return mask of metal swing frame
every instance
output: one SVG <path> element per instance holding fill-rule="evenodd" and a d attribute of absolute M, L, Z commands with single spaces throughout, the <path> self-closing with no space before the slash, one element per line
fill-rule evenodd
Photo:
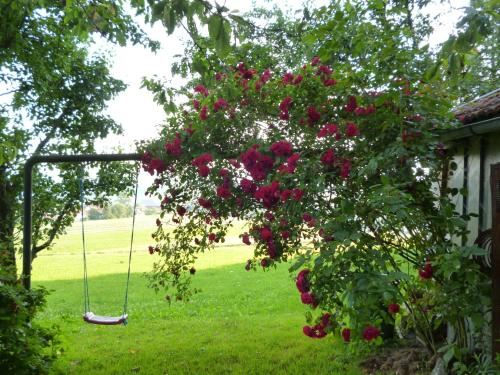
<path fill-rule="evenodd" d="M 25 289 L 31 289 L 31 264 L 32 260 L 31 247 L 32 243 L 31 239 L 32 235 L 32 173 L 33 169 L 37 164 L 44 163 L 63 163 L 65 162 L 78 163 L 98 161 L 102 162 L 125 161 L 140 161 L 142 156 L 140 153 L 131 153 L 127 154 L 91 154 L 69 155 L 39 155 L 30 157 L 26 162 L 24 168 L 24 198 L 23 229 L 23 266 L 22 279 Z"/>

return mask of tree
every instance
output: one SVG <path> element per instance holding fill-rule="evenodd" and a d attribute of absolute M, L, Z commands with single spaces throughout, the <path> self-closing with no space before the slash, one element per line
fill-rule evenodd
<path fill-rule="evenodd" d="M 500 39 L 500 8 L 497 1 L 491 0 L 472 0 L 470 7 L 466 8 L 464 16 L 457 24 L 457 33 L 449 38 L 442 46 L 436 62 L 426 73 L 426 79 L 433 78 L 437 73 L 447 77 L 453 90 L 457 92 L 458 101 L 467 102 L 474 98 L 494 90 L 498 88 L 500 83 L 499 72 L 498 40 Z"/>
<path fill-rule="evenodd" d="M 1 80 L 6 91 L 1 94 L 6 99 L 0 108 L 0 139 L 3 145 L 0 157 L 0 247 L 2 265 L 15 265 L 14 251 L 19 221 L 22 185 L 22 165 L 28 156 L 46 153 L 93 153 L 95 140 L 121 131 L 120 126 L 107 116 L 101 114 L 108 101 L 126 87 L 122 82 L 110 77 L 108 64 L 104 56 L 98 55 L 90 56 L 87 51 L 92 33 L 98 32 L 109 40 L 123 44 L 128 40 L 156 47 L 137 27 L 125 12 L 113 2 L 104 1 L 97 5 L 92 2 L 29 1 L 17 2 L 3 2 L 1 10 L 4 29 L 1 38 L 0 62 L 3 73 Z M 34 176 L 33 255 L 50 246 L 53 240 L 72 220 L 72 216 L 78 208 L 79 193 L 76 169 L 72 165 L 48 166 L 42 171 L 37 171 Z M 118 184 L 119 178 L 106 177 L 101 171 L 98 183 L 86 183 L 87 196 L 97 201 L 100 192 L 110 192 L 122 190 L 124 184 Z M 116 170 L 115 164 L 106 169 Z"/>
<path fill-rule="evenodd" d="M 91 220 L 102 220 L 103 218 L 103 213 L 98 209 L 94 207 L 91 207 L 88 211 L 88 219 Z"/>
<path fill-rule="evenodd" d="M 445 76 L 427 74 L 439 57 L 422 42 L 431 30 L 429 22 L 416 12 L 429 1 L 373 1 L 334 2 L 308 15 L 310 22 L 302 32 L 303 42 L 290 38 L 290 45 L 303 54 L 281 63 L 275 45 L 260 42 L 235 45 L 229 55 L 203 57 L 191 48 L 191 62 L 201 59 L 204 64 L 181 65 L 180 73 L 197 72 L 187 86 L 176 92 L 162 87 L 159 82 L 147 82 L 159 102 L 170 112 L 160 138 L 144 148 L 143 169 L 158 176 L 149 192 L 162 202 L 162 217 L 170 217 L 178 226 L 171 232 L 160 226 L 154 234 L 160 256 L 151 275 L 152 287 L 173 286 L 178 298 L 189 297 L 190 276 L 186 273 L 199 252 L 205 251 L 224 239 L 233 217 L 249 221 L 248 230 L 240 235 L 245 244 L 255 243 L 255 256 L 247 262 L 246 269 L 271 267 L 280 262 L 292 260 L 291 272 L 299 271 L 296 280 L 302 301 L 313 309 L 303 333 L 318 339 L 329 333 L 342 335 L 344 341 L 380 342 L 379 336 L 389 337 L 396 321 L 406 320 L 432 353 L 445 349 L 447 361 L 454 356 L 462 360 L 471 353 L 460 342 L 445 348 L 436 331 L 448 323 L 461 328 L 466 317 L 474 316 L 478 337 L 485 322 L 481 314 L 488 303 L 488 280 L 472 257 L 484 256 L 483 249 L 454 245 L 449 236 L 467 236 L 464 223 L 467 218 L 456 213 L 450 195 L 458 194 L 441 185 L 441 172 L 450 161 L 437 133 L 457 124 L 451 112 L 458 91 Z M 185 101 L 176 107 L 166 97 L 185 94 Z M 288 38 L 284 31 L 275 39 Z M 254 60 L 258 54 L 270 57 Z"/>
<path fill-rule="evenodd" d="M 148 39 L 123 9 L 120 1 L 101 1 L 17 0 L 0 2 L 1 29 L 0 36 L 0 96 L 2 100 L 0 108 L 0 247 L 0 368 L 10 373 L 22 374 L 45 373 L 52 358 L 42 349 L 53 344 L 53 332 L 42 329 L 30 321 L 44 303 L 45 290 L 25 291 L 18 282 L 15 251 L 19 247 L 21 218 L 23 164 L 30 155 L 51 153 L 65 154 L 74 153 L 93 153 L 96 140 L 121 131 L 120 126 L 102 113 L 108 101 L 126 87 L 122 82 L 110 76 L 108 63 L 103 55 L 90 55 L 87 50 L 92 41 L 91 35 L 96 33 L 110 41 L 123 45 L 128 41 L 156 48 L 156 44 Z M 79 178 L 85 177 L 84 188 L 88 203 L 103 203 L 108 195 L 123 191 L 130 186 L 135 173 L 134 169 L 114 164 L 101 166 L 96 179 L 91 181 L 88 172 L 68 164 L 38 168 L 34 173 L 33 238 L 32 256 L 33 260 L 39 252 L 51 246 L 53 242 L 72 221 L 79 208 Z M 131 1 L 136 4 L 142 1 Z"/>

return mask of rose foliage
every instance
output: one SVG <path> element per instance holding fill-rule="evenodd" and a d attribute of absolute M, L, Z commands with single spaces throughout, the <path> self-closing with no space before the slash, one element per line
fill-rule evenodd
<path fill-rule="evenodd" d="M 479 248 L 457 246 L 451 238 L 464 235 L 464 219 L 455 212 L 450 190 L 441 185 L 443 167 L 449 163 L 449 157 L 439 141 L 439 131 L 448 127 L 454 120 L 450 112 L 450 104 L 439 87 L 396 76 L 376 88 L 357 86 L 349 73 L 324 64 L 316 57 L 308 63 L 291 71 L 258 70 L 241 62 L 219 71 L 208 88 L 199 84 L 187 95 L 182 109 L 172 114 L 159 139 L 144 149 L 143 168 L 157 178 L 148 192 L 162 201 L 161 222 L 153 236 L 157 242 L 153 253 L 160 253 L 150 281 L 154 287 L 174 286 L 178 299 L 189 295 L 190 269 L 197 255 L 224 241 L 228 228 L 235 219 L 248 222 L 248 229 L 240 235 L 243 243 L 254 246 L 254 257 L 247 262 L 246 269 L 269 268 L 281 262 L 291 262 L 290 272 L 296 272 L 297 298 L 313 310 L 303 331 L 308 336 L 319 339 L 331 333 L 349 341 L 380 342 L 383 337 L 390 338 L 391 326 L 404 321 L 434 353 L 438 348 L 436 331 L 446 322 L 459 326 L 465 317 L 478 316 L 486 302 L 486 281 L 472 255 L 483 255 Z M 169 219 L 178 225 L 172 230 L 161 224 Z"/>

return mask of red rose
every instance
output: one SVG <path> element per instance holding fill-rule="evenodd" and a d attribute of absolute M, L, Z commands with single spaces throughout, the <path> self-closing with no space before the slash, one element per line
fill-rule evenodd
<path fill-rule="evenodd" d="M 321 159 L 320 159 L 323 164 L 329 166 L 334 164 L 336 160 L 336 158 L 334 150 L 331 148 L 330 148 L 326 150 L 326 151 L 321 157 Z"/>
<path fill-rule="evenodd" d="M 426 262 L 424 266 L 424 268 L 419 271 L 419 274 L 422 279 L 431 279 L 433 275 L 433 270 L 432 266 L 430 262 Z"/>
<path fill-rule="evenodd" d="M 279 107 L 280 111 L 283 112 L 288 112 L 289 108 L 290 109 L 293 99 L 289 96 L 287 96 L 280 102 Z"/>
<path fill-rule="evenodd" d="M 345 159 L 341 167 L 341 170 L 340 175 L 343 179 L 347 179 L 349 176 L 351 168 L 351 161 L 347 159 Z"/>
<path fill-rule="evenodd" d="M 202 166 L 206 166 L 209 163 L 213 161 L 213 158 L 211 154 L 207 153 L 203 154 L 202 154 L 192 160 L 191 163 L 194 166 L 198 166 L 198 167 Z"/>
<path fill-rule="evenodd" d="M 355 96 L 349 96 L 348 99 L 347 106 L 346 104 L 345 110 L 348 112 L 354 112 L 357 107 L 357 103 L 356 98 Z"/>
<path fill-rule="evenodd" d="M 296 85 L 300 84 L 302 82 L 303 78 L 303 76 L 299 74 L 300 75 L 297 75 L 293 81 L 293 84 Z"/>
<path fill-rule="evenodd" d="M 286 85 L 289 84 L 293 83 L 294 77 L 294 75 L 290 72 L 288 72 L 284 74 L 282 78 L 282 83 Z"/>
<path fill-rule="evenodd" d="M 312 220 L 314 218 L 308 213 L 304 213 L 302 216 L 303 221 L 308 222 Z"/>
<path fill-rule="evenodd" d="M 322 65 L 318 67 L 318 74 L 325 76 L 329 76 L 333 72 L 331 68 L 325 65 Z"/>
<path fill-rule="evenodd" d="M 256 191 L 257 187 L 257 185 L 250 180 L 245 178 L 244 178 L 240 181 L 240 185 L 242 189 L 245 193 L 252 194 Z"/>
<path fill-rule="evenodd" d="M 210 210 L 210 214 L 214 219 L 218 219 L 220 216 L 220 215 L 217 211 L 216 209 L 212 208 Z"/>
<path fill-rule="evenodd" d="M 303 333 L 307 336 L 312 338 L 315 337 L 315 333 L 312 327 L 308 326 L 304 326 L 303 329 Z"/>
<path fill-rule="evenodd" d="M 254 198 L 262 202 L 264 206 L 269 209 L 276 205 L 280 198 L 281 194 L 279 188 L 279 181 L 273 181 L 270 185 L 266 185 L 257 187 L 257 189 L 254 194 Z"/>
<path fill-rule="evenodd" d="M 266 214 L 265 212 L 264 216 L 268 221 L 274 221 L 275 218 L 273 213 L 269 211 L 266 211 Z"/>
<path fill-rule="evenodd" d="M 363 332 L 363 337 L 366 341 L 370 341 L 375 339 L 380 336 L 380 330 L 377 328 L 373 326 L 369 326 L 365 328 Z"/>
<path fill-rule="evenodd" d="M 206 97 L 209 95 L 208 89 L 202 85 L 197 85 L 194 89 L 194 90 L 196 93 L 200 93 Z"/>
<path fill-rule="evenodd" d="M 264 268 L 268 267 L 270 263 L 268 259 L 267 258 L 263 258 L 261 261 L 261 266 Z"/>
<path fill-rule="evenodd" d="M 186 208 L 182 206 L 177 206 L 176 210 L 178 214 L 178 215 L 183 216 L 186 212 Z"/>
<path fill-rule="evenodd" d="M 204 106 L 203 106 L 200 112 L 199 116 L 202 121 L 204 121 L 208 119 L 208 109 L 206 105 Z"/>
<path fill-rule="evenodd" d="M 198 174 L 202 177 L 206 177 L 208 176 L 210 172 L 210 168 L 209 167 L 205 165 L 202 165 L 198 167 Z"/>
<path fill-rule="evenodd" d="M 314 106 L 309 106 L 307 110 L 307 112 L 309 120 L 309 124 L 312 125 L 320 120 L 321 116 L 321 115 Z"/>
<path fill-rule="evenodd" d="M 315 331 L 315 337 L 318 338 L 324 338 L 327 334 L 325 330 L 324 329 L 323 325 L 319 324 L 318 324 L 313 327 L 313 328 Z"/>
<path fill-rule="evenodd" d="M 209 241 L 212 242 L 216 240 L 216 235 L 214 233 L 210 233 L 208 237 Z"/>
<path fill-rule="evenodd" d="M 350 338 L 351 330 L 348 328 L 344 328 L 341 333 L 341 334 L 343 338 L 344 342 L 350 342 Z"/>
<path fill-rule="evenodd" d="M 262 227 L 260 231 L 260 236 L 263 241 L 267 242 L 271 240 L 272 240 L 272 231 L 267 227 Z"/>
<path fill-rule="evenodd" d="M 400 309 L 400 305 L 396 303 L 392 303 L 388 305 L 388 312 L 392 314 L 396 314 L 399 313 Z"/>
<path fill-rule="evenodd" d="M 198 199 L 198 203 L 204 208 L 208 209 L 212 207 L 212 204 L 210 200 L 205 199 L 201 197 L 201 198 Z"/>
<path fill-rule="evenodd" d="M 296 201 L 300 201 L 302 198 L 304 194 L 304 191 L 298 188 L 294 188 L 292 191 L 292 198 Z"/>
<path fill-rule="evenodd" d="M 289 199 L 292 194 L 292 190 L 286 189 L 282 191 L 280 195 L 281 201 L 285 202 L 286 201 Z"/>
<path fill-rule="evenodd" d="M 216 192 L 217 196 L 218 196 L 224 199 L 227 199 L 231 197 L 231 190 L 226 186 L 222 185 L 218 187 L 217 186 Z"/>
<path fill-rule="evenodd" d="M 346 136 L 349 137 L 353 137 L 359 135 L 359 131 L 357 127 L 354 123 L 350 122 L 349 121 L 346 125 Z"/>
<path fill-rule="evenodd" d="M 276 247 L 273 241 L 272 240 L 267 243 L 267 252 L 270 258 L 275 259 L 276 259 L 278 255 L 276 249 Z"/>
<path fill-rule="evenodd" d="M 228 175 L 229 174 L 229 170 L 225 168 L 221 168 L 223 169 L 220 169 L 218 174 L 220 175 L 218 176 L 224 177 Z"/>
<path fill-rule="evenodd" d="M 310 291 L 310 286 L 308 278 L 308 274 L 310 273 L 310 269 L 302 269 L 297 276 L 296 282 L 296 286 L 300 293 L 306 293 Z"/>
<path fill-rule="evenodd" d="M 329 313 L 324 313 L 321 319 L 321 325 L 325 328 L 329 325 L 330 321 L 331 314 Z"/>
<path fill-rule="evenodd" d="M 228 106 L 228 102 L 221 98 L 217 98 L 219 99 L 214 103 L 213 108 L 215 113 L 221 109 L 226 109 Z"/>
<path fill-rule="evenodd" d="M 292 144 L 289 142 L 285 140 L 281 140 L 272 144 L 270 147 L 271 152 L 277 157 L 282 156 L 288 156 L 292 154 Z"/>
<path fill-rule="evenodd" d="M 176 157 L 180 156 L 182 152 L 181 145 L 182 141 L 179 133 L 176 133 L 175 139 L 171 142 L 170 143 L 166 143 L 164 146 L 165 149 L 168 154 Z"/>
<path fill-rule="evenodd" d="M 319 64 L 320 60 L 321 59 L 317 56 L 315 56 L 312 58 L 311 65 L 311 66 L 315 66 Z"/>
<path fill-rule="evenodd" d="M 241 165 L 237 159 L 230 159 L 228 160 L 231 165 L 235 168 L 240 168 L 241 166 Z"/>
<path fill-rule="evenodd" d="M 336 135 L 338 132 L 338 126 L 335 124 L 327 124 L 317 133 L 317 137 L 320 138 L 322 138 L 327 136 L 330 135 Z"/>
<path fill-rule="evenodd" d="M 150 254 L 154 254 L 155 250 L 153 246 L 149 246 L 148 249 L 148 250 Z"/>
<path fill-rule="evenodd" d="M 337 81 L 334 79 L 326 79 L 323 83 L 325 84 L 323 85 L 327 87 L 332 86 L 337 84 Z"/>
<path fill-rule="evenodd" d="M 301 299 L 302 303 L 307 305 L 311 305 L 315 306 L 316 304 L 316 302 L 313 295 L 309 292 L 304 292 L 306 293 L 301 293 Z"/>
<path fill-rule="evenodd" d="M 247 245 L 251 245 L 250 238 L 249 234 L 246 231 L 242 236 L 242 242 Z"/>
<path fill-rule="evenodd" d="M 166 166 L 162 159 L 152 159 L 149 165 L 148 173 L 149 172 L 152 176 L 154 173 L 155 170 L 158 174 L 160 174 L 166 170 Z"/>
<path fill-rule="evenodd" d="M 308 326 L 304 326 L 303 329 L 303 333 L 307 336 L 313 338 L 318 338 L 320 339 L 326 336 L 326 331 L 325 333 L 324 328 L 322 325 L 318 324 L 313 327 Z"/>

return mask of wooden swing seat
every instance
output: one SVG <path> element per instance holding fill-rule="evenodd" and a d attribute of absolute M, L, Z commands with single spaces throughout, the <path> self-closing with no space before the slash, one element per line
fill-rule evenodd
<path fill-rule="evenodd" d="M 128 316 L 127 314 L 123 314 L 120 316 L 115 317 L 109 316 L 105 316 L 95 315 L 94 313 L 90 312 L 86 312 L 83 316 L 83 320 L 88 323 L 92 324 L 101 325 L 113 325 L 126 324 Z"/>

